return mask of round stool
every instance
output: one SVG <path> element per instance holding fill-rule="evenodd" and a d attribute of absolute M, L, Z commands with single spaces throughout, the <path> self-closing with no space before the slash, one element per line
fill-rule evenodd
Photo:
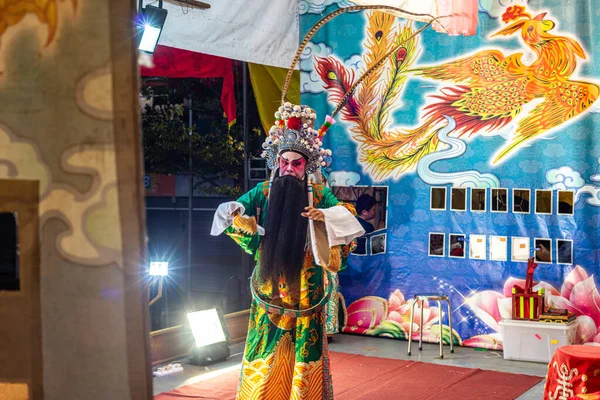
<path fill-rule="evenodd" d="M 571 345 L 558 348 L 554 354 L 548 366 L 548 371 L 544 393 L 544 399 L 550 400 L 567 399 L 580 394 L 587 394 L 600 391 L 600 347 L 595 346 L 577 345 Z"/>
<path fill-rule="evenodd" d="M 408 353 L 409 357 L 411 355 L 412 335 L 413 330 L 414 310 L 416 305 L 421 300 L 421 308 L 419 326 L 419 350 L 422 351 L 423 311 L 423 301 L 437 301 L 440 314 L 439 315 L 439 326 L 440 332 L 439 336 L 440 354 L 440 358 L 443 358 L 442 321 L 442 310 L 441 301 L 446 301 L 448 308 L 448 317 L 450 332 L 450 352 L 454 354 L 453 346 L 452 315 L 451 317 L 452 311 L 448 295 L 436 294 L 415 294 L 411 307 L 409 332 Z"/>

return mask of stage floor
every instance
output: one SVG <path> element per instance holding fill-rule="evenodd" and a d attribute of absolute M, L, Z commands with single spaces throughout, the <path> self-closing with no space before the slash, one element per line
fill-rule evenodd
<path fill-rule="evenodd" d="M 490 351 L 478 351 L 472 348 L 457 347 L 454 354 L 449 353 L 449 346 L 444 346 L 444 359 L 439 359 L 439 345 L 424 343 L 422 352 L 418 352 L 418 342 L 413 344 L 412 357 L 407 356 L 407 341 L 343 334 L 337 334 L 329 347 L 332 351 L 377 357 L 399 359 L 407 359 L 444 365 L 450 365 L 511 373 L 532 375 L 545 377 L 547 369 L 547 364 L 503 360 L 502 352 Z M 173 375 L 162 377 L 154 377 L 153 382 L 153 390 L 154 394 L 166 392 L 178 387 L 188 385 L 226 371 L 237 368 L 241 360 L 243 352 L 243 343 L 232 347 L 230 357 L 225 361 L 206 367 L 202 367 L 185 364 L 184 371 Z M 520 400 L 537 400 L 543 397 L 544 380 L 518 398 Z"/>

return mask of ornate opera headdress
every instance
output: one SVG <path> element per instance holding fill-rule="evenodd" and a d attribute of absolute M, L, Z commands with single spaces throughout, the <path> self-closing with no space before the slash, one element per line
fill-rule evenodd
<path fill-rule="evenodd" d="M 268 136 L 263 144 L 263 157 L 267 159 L 267 164 L 270 169 L 274 170 L 278 168 L 278 157 L 283 153 L 289 151 L 293 151 L 302 155 L 307 159 L 306 173 L 310 174 L 316 172 L 321 166 L 326 166 L 324 158 L 332 155 L 330 150 L 322 148 L 322 140 L 324 129 L 318 131 L 314 129 L 314 124 L 316 117 L 315 112 L 310 108 L 306 106 L 298 106 L 287 102 L 280 106 L 275 115 L 276 122 L 271 128 Z"/>
<path fill-rule="evenodd" d="M 267 166 L 274 172 L 278 168 L 280 155 L 287 151 L 294 151 L 304 156 L 307 160 L 306 173 L 310 174 L 315 172 L 321 167 L 326 165 L 325 159 L 330 158 L 332 154 L 331 150 L 322 148 L 322 140 L 328 128 L 335 123 L 335 117 L 353 94 L 359 84 L 368 76 L 385 63 L 387 59 L 409 40 L 417 35 L 434 22 L 446 17 L 434 17 L 428 14 L 413 13 L 393 6 L 375 5 L 367 5 L 363 6 L 354 6 L 341 8 L 325 16 L 311 28 L 301 43 L 286 76 L 282 92 L 281 105 L 275 115 L 275 124 L 271 127 L 268 135 L 264 143 L 262 156 L 267 159 Z M 348 90 L 332 114 L 326 117 L 325 121 L 318 130 L 314 130 L 314 124 L 317 117 L 315 112 L 307 106 L 294 105 L 285 101 L 294 68 L 308 42 L 324 24 L 341 14 L 359 10 L 383 10 L 394 11 L 406 16 L 419 18 L 430 17 L 429 21 L 412 35 L 399 43 L 392 50 L 385 54 L 365 71 Z"/>

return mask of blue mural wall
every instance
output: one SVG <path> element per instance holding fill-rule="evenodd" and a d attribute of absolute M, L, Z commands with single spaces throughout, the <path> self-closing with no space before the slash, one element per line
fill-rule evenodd
<path fill-rule="evenodd" d="M 365 256 L 350 255 L 349 268 L 339 275 L 346 308 L 345 332 L 407 338 L 410 312 L 408 301 L 417 292 L 437 292 L 450 295 L 456 341 L 464 345 L 499 349 L 502 345 L 499 322 L 511 313 L 510 292 L 514 284 L 522 286 L 527 264 L 525 259 L 538 245 L 550 246 L 546 262 L 540 262 L 535 272 L 535 281 L 546 289 L 546 300 L 553 306 L 569 309 L 578 316 L 578 340 L 600 342 L 600 298 L 597 281 L 600 262 L 600 104 L 597 100 L 600 77 L 600 26 L 591 2 L 554 1 L 534 1 L 512 9 L 481 1 L 477 35 L 468 37 L 449 36 L 427 28 L 410 43 L 412 47 L 394 55 L 379 76 L 366 83 L 375 93 L 362 92 L 363 100 L 371 95 L 371 102 L 361 102 L 360 88 L 325 136 L 326 147 L 333 149 L 333 161 L 327 168 L 332 186 L 386 186 L 387 225 L 371 235 L 385 234 L 385 251 Z M 423 22 L 412 22 L 399 19 L 379 33 L 373 12 L 353 12 L 336 17 L 317 33 L 301 57 L 302 103 L 312 106 L 321 120 L 334 110 L 340 92 L 363 72 L 380 37 L 391 42 L 423 26 Z M 326 13 L 351 4 L 346 1 L 301 1 L 301 32 L 305 32 Z M 441 312 L 444 323 L 442 337 L 449 341 L 448 315 L 434 304 L 423 304 L 424 339 L 435 341 L 441 333 L 436 325 Z M 474 187 L 485 189 L 485 211 L 473 211 L 471 201 Z M 444 210 L 432 210 L 432 189 L 446 187 Z M 430 249 L 430 233 L 442 233 L 445 246 L 441 255 Z M 483 258 L 475 258 L 477 236 L 483 234 Z M 551 210 L 544 210 L 549 200 L 535 190 L 550 190 Z M 525 192 L 529 191 L 529 209 L 521 207 Z M 453 203 L 452 188 L 466 189 L 458 192 Z"/>

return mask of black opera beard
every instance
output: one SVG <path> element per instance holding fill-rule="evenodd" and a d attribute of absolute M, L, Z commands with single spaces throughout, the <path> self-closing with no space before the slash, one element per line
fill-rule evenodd
<path fill-rule="evenodd" d="M 259 256 L 259 274 L 263 281 L 271 281 L 273 285 L 273 293 L 277 292 L 279 276 L 284 276 L 290 289 L 297 290 L 300 283 L 300 276 L 305 254 L 305 248 L 307 236 L 308 219 L 301 215 L 308 204 L 308 198 L 306 180 L 300 180 L 293 176 L 288 175 L 275 178 L 270 190 L 267 213 L 265 224 L 265 234 L 262 240 Z"/>

